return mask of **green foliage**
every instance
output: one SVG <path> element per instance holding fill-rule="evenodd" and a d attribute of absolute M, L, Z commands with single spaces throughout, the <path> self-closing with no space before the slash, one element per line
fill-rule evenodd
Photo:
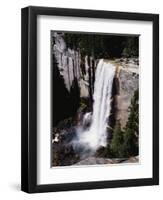
<path fill-rule="evenodd" d="M 124 139 L 124 152 L 126 156 L 135 155 L 139 154 L 138 153 L 138 145 L 139 127 L 139 103 L 138 101 L 139 97 L 138 90 L 136 90 L 133 97 L 131 101 L 131 106 L 129 108 L 129 112 L 130 112 L 128 120 L 125 128 Z"/>
<path fill-rule="evenodd" d="M 128 37 L 128 38 L 125 43 L 125 46 L 122 53 L 122 56 L 127 57 L 137 57 L 138 55 L 138 39 L 135 37 Z"/>
<path fill-rule="evenodd" d="M 123 150 L 123 142 L 124 144 L 123 131 L 122 133 L 120 122 L 118 121 L 115 126 L 115 127 L 113 131 L 113 136 L 110 147 L 114 155 L 114 156 L 119 158 L 124 157 Z"/>
<path fill-rule="evenodd" d="M 115 126 L 112 132 L 113 137 L 106 147 L 102 149 L 102 148 L 98 150 L 97 155 L 99 156 L 113 158 L 111 157 L 120 158 L 127 158 L 131 156 L 135 156 L 138 155 L 138 148 L 139 128 L 139 100 L 138 102 L 139 97 L 138 90 L 136 90 L 133 97 L 131 101 L 131 104 L 129 108 L 129 116 L 126 125 L 122 131 L 121 125 L 119 121 L 117 121 Z"/>
<path fill-rule="evenodd" d="M 127 128 L 126 128 L 124 136 L 123 152 L 123 154 L 125 157 L 134 156 L 138 154 L 138 148 L 136 140 L 133 129 Z"/>
<path fill-rule="evenodd" d="M 85 103 L 81 102 L 80 103 L 79 111 L 83 112 L 87 107 L 87 105 Z"/>
<path fill-rule="evenodd" d="M 92 111 L 89 109 L 91 109 L 89 103 L 89 99 L 87 98 L 80 98 L 79 109 L 78 108 L 79 112 L 85 113 L 88 112 Z"/>
<path fill-rule="evenodd" d="M 126 128 L 130 128 L 133 129 L 136 133 L 137 134 L 138 134 L 138 130 L 139 118 L 139 92 L 137 89 L 134 93 L 134 95 L 131 101 L 131 104 L 129 108 L 130 115 L 129 113 L 128 121 L 126 125 Z"/>
<path fill-rule="evenodd" d="M 98 157 L 110 158 L 114 157 L 114 155 L 111 149 L 110 144 L 109 144 L 105 147 L 101 147 L 97 150 L 96 155 Z"/>
<path fill-rule="evenodd" d="M 119 57 L 123 56 L 127 57 L 138 56 L 138 36 L 131 36 L 133 37 L 125 36 L 103 35 L 91 34 L 69 33 L 64 33 L 64 38 L 68 47 L 72 49 L 80 49 L 82 56 L 86 55 L 91 56 L 92 56 L 98 59 L 99 58 Z"/>

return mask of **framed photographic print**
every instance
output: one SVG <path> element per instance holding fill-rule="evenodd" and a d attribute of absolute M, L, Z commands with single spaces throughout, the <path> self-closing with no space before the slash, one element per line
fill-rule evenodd
<path fill-rule="evenodd" d="M 38 7 L 31 6 L 22 9 L 22 144 L 22 175 L 22 190 L 29 193 L 74 190 L 153 185 L 159 185 L 159 16 L 155 14 L 133 13 L 91 10 Z"/>

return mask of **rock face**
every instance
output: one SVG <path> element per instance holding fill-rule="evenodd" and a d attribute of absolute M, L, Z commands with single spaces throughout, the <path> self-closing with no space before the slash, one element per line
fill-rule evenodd
<path fill-rule="evenodd" d="M 115 95 L 116 107 L 116 120 L 119 120 L 122 126 L 123 127 L 124 127 L 127 121 L 129 112 L 128 108 L 129 108 L 131 101 L 135 91 L 136 90 L 139 88 L 139 67 L 136 61 L 133 61 L 133 59 L 130 59 L 126 64 L 126 61 L 121 62 L 118 60 L 117 59 L 116 64 L 118 67 L 116 76 L 119 83 L 118 84 L 117 94 Z"/>
<path fill-rule="evenodd" d="M 80 50 L 81 49 L 73 50 L 67 47 L 64 39 L 64 35 L 54 32 L 53 37 L 55 42 L 53 46 L 53 53 L 55 57 L 58 64 L 58 67 L 60 74 L 63 78 L 65 86 L 70 93 L 74 80 L 77 80 L 80 92 L 80 98 L 89 98 L 92 100 L 93 93 L 94 77 L 94 71 L 99 60 L 94 61 L 91 57 L 85 56 L 83 60 L 81 57 Z M 115 97 L 116 101 L 115 118 L 121 122 L 122 127 L 124 127 L 126 123 L 128 116 L 128 108 L 131 102 L 131 98 L 133 97 L 134 91 L 138 89 L 139 79 L 139 74 L 138 59 L 117 59 L 111 61 L 117 66 L 116 83 L 118 79 L 118 85 L 116 91 Z"/>
<path fill-rule="evenodd" d="M 79 51 L 75 51 L 71 49 L 66 47 L 66 44 L 63 38 L 63 34 L 59 34 L 55 33 L 53 35 L 55 43 L 53 46 L 53 52 L 55 56 L 56 60 L 58 64 L 59 72 L 60 70 L 60 75 L 63 76 L 64 82 L 66 87 L 69 92 L 70 90 L 75 77 L 78 81 L 80 77 L 80 53 Z"/>
<path fill-rule="evenodd" d="M 84 60 L 81 60 L 81 58 L 80 49 L 74 50 L 67 47 L 65 42 L 64 39 L 64 35 L 63 33 L 59 34 L 55 32 L 54 32 L 52 36 L 54 39 L 54 44 L 52 48 L 52 53 L 54 54 L 58 67 L 60 74 L 63 78 L 64 79 L 64 83 L 68 91 L 70 92 L 72 85 L 74 80 L 77 80 L 80 90 L 80 96 L 83 97 L 89 97 L 89 90 L 90 74 L 93 70 L 92 69 L 93 62 L 91 58 L 89 61 L 88 56 L 85 56 Z M 90 76 L 93 78 L 93 75 Z"/>
<path fill-rule="evenodd" d="M 90 157 L 87 158 L 83 160 L 76 163 L 75 165 L 90 165 L 105 164 L 116 164 L 120 163 L 118 164 L 123 163 L 121 164 L 126 163 L 138 163 L 139 161 L 138 155 L 137 157 L 133 157 L 126 159 L 125 158 L 123 159 L 111 158 L 113 159 L 106 158 Z"/>

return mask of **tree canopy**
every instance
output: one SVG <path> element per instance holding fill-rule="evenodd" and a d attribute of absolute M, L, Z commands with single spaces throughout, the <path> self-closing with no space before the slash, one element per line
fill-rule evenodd
<path fill-rule="evenodd" d="M 91 55 L 95 57 L 95 58 L 116 57 L 137 57 L 138 55 L 139 43 L 138 45 L 139 40 L 139 36 L 126 36 L 114 35 L 100 34 L 102 35 L 94 34 L 68 33 L 64 33 L 64 38 L 68 47 L 72 49 L 76 49 L 79 48 L 82 54 L 91 56 Z"/>

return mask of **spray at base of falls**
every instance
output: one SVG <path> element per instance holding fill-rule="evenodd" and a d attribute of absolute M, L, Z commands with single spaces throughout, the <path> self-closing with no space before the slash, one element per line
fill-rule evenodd
<path fill-rule="evenodd" d="M 93 107 L 93 111 L 92 115 L 91 124 L 89 130 L 83 131 L 81 127 L 77 130 L 78 134 L 78 137 L 76 141 L 74 141 L 74 145 L 77 147 L 78 146 L 83 147 L 83 152 L 90 152 L 89 153 L 89 154 L 93 153 L 101 146 L 106 146 L 107 142 L 107 130 L 108 118 L 110 114 L 111 108 L 112 88 L 116 67 L 112 64 L 101 59 L 98 64 L 97 67 L 95 77 L 94 89 L 93 100 L 94 100 Z M 85 115 L 88 116 L 87 112 Z M 85 147 L 85 151 L 84 150 Z"/>

